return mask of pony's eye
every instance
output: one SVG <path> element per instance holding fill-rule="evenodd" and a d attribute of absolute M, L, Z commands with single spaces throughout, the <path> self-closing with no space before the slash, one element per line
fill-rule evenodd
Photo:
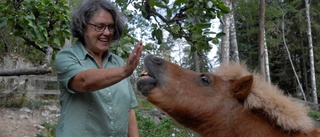
<path fill-rule="evenodd" d="M 204 74 L 201 74 L 200 77 L 201 82 L 206 85 L 208 85 L 210 83 L 210 79 L 208 75 Z"/>

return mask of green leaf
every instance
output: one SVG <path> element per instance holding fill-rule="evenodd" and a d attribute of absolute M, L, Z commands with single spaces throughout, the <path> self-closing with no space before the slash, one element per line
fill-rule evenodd
<path fill-rule="evenodd" d="M 184 4 L 188 1 L 186 0 L 177 0 L 174 2 L 174 6 L 179 6 Z"/>
<path fill-rule="evenodd" d="M 162 30 L 158 29 L 156 29 L 155 31 L 154 29 L 153 36 L 154 37 L 158 40 L 158 44 L 161 44 L 163 39 L 163 34 Z"/>
<path fill-rule="evenodd" d="M 215 12 L 211 11 L 210 12 L 211 18 L 216 18 L 217 14 Z"/>
<path fill-rule="evenodd" d="M 219 44 L 219 39 L 218 38 L 214 38 L 212 41 L 212 43 L 217 44 Z"/>
<path fill-rule="evenodd" d="M 59 40 L 60 42 L 58 46 L 60 45 L 61 47 L 64 46 L 66 38 L 67 37 L 59 37 Z"/>
<path fill-rule="evenodd" d="M 149 14 L 146 10 L 144 6 L 141 6 L 140 10 L 144 18 L 147 18 Z"/>
<path fill-rule="evenodd" d="M 218 38 L 220 38 L 226 35 L 224 32 L 220 32 L 215 36 Z"/>
<path fill-rule="evenodd" d="M 161 0 L 166 4 L 170 3 L 169 2 L 169 0 Z"/>
<path fill-rule="evenodd" d="M 0 29 L 4 28 L 7 24 L 8 18 L 6 17 L 1 17 L 0 20 Z"/>
<path fill-rule="evenodd" d="M 155 8 L 154 7 L 156 4 L 156 0 L 149 0 L 149 6 L 150 4 L 151 8 Z"/>
<path fill-rule="evenodd" d="M 180 32 L 179 31 L 179 26 L 174 26 L 173 28 L 173 32 L 176 33 Z"/>
<path fill-rule="evenodd" d="M 53 44 L 55 45 L 59 45 L 60 43 L 59 37 L 55 37 L 53 40 Z M 62 44 L 61 46 L 63 46 Z"/>
<path fill-rule="evenodd" d="M 172 16 L 172 10 L 170 8 L 166 8 L 167 10 L 166 9 L 167 13 L 167 17 L 171 18 Z"/>
<path fill-rule="evenodd" d="M 156 1 L 155 6 L 156 6 L 160 8 L 167 8 L 166 4 L 161 1 Z"/>
<path fill-rule="evenodd" d="M 221 12 L 225 14 L 230 13 L 230 9 L 226 6 L 223 4 L 218 4 L 218 8 L 222 11 Z"/>
<path fill-rule="evenodd" d="M 45 37 L 44 36 L 40 31 L 36 29 L 36 37 L 37 35 L 36 39 L 40 41 L 45 41 Z"/>
<path fill-rule="evenodd" d="M 209 28 L 211 27 L 211 23 L 198 23 L 200 24 L 196 24 L 195 27 L 196 28 L 200 29 Z"/>
<path fill-rule="evenodd" d="M 155 29 L 159 26 L 155 23 L 154 22 L 151 26 Z"/>
<path fill-rule="evenodd" d="M 147 43 L 149 44 L 144 45 L 143 48 L 145 50 L 153 50 L 154 49 L 151 44 Z"/>
<path fill-rule="evenodd" d="M 28 26 L 32 28 L 35 28 L 34 22 L 30 20 L 26 20 L 28 21 Z"/>
<path fill-rule="evenodd" d="M 191 53 L 195 53 L 193 52 L 197 51 L 197 48 L 193 46 L 191 46 Z"/>

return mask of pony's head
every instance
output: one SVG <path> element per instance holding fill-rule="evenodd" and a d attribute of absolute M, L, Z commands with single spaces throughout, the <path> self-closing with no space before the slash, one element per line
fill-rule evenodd
<path fill-rule="evenodd" d="M 280 130 L 276 132 L 290 132 L 307 131 L 313 128 L 313 120 L 307 116 L 307 109 L 304 105 L 294 101 L 290 98 L 284 95 L 280 89 L 273 85 L 267 82 L 258 74 L 249 72 L 245 65 L 234 63 L 223 64 L 212 73 L 200 73 L 189 70 L 172 63 L 151 55 L 147 55 L 144 60 L 144 64 L 147 71 L 137 83 L 138 90 L 142 92 L 143 95 L 147 96 L 147 100 L 166 112 L 178 122 L 183 125 L 194 130 L 202 135 L 222 135 L 231 134 L 230 129 L 239 133 L 243 131 L 235 131 L 241 128 L 245 131 L 252 130 L 258 126 L 261 130 Z"/>

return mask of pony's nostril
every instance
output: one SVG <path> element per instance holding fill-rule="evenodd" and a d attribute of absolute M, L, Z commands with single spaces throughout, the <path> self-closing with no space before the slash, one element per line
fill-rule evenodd
<path fill-rule="evenodd" d="M 155 64 L 161 65 L 161 64 L 163 61 L 164 60 L 158 57 L 153 57 L 152 60 Z"/>

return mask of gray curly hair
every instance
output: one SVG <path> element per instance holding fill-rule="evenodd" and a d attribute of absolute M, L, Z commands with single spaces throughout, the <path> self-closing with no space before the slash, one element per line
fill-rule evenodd
<path fill-rule="evenodd" d="M 71 23 L 71 34 L 75 37 L 79 39 L 83 44 L 84 42 L 84 33 L 86 29 L 87 25 L 92 17 L 99 9 L 103 9 L 111 13 L 112 16 L 114 21 L 115 26 L 115 30 L 113 38 L 113 41 L 121 39 L 120 38 L 124 31 L 126 26 L 125 21 L 125 19 L 122 13 L 120 13 L 118 8 L 111 2 L 107 0 L 85 0 L 80 3 L 80 5 L 72 12 Z"/>

